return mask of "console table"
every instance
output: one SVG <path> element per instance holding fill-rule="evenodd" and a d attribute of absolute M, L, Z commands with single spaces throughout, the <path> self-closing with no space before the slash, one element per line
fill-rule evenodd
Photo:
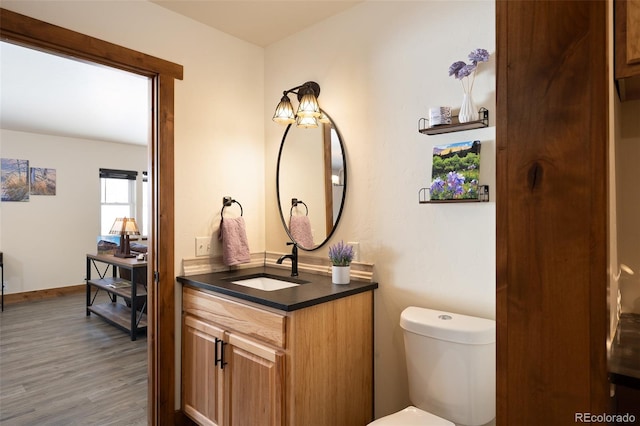
<path fill-rule="evenodd" d="M 4 277 L 3 258 L 3 254 L 4 253 L 0 252 L 0 268 L 2 269 L 0 281 L 1 281 L 1 311 L 5 310 L 4 309 Z"/>
<path fill-rule="evenodd" d="M 86 316 L 94 313 L 113 325 L 130 333 L 131 340 L 135 340 L 139 331 L 146 330 L 147 326 L 146 310 L 147 302 L 147 291 L 145 281 L 139 277 L 145 277 L 147 272 L 147 261 L 139 261 L 135 258 L 120 258 L 106 254 L 87 254 L 86 261 Z M 94 304 L 97 295 L 101 290 L 108 293 L 111 302 Z M 130 281 L 118 276 L 118 268 L 130 271 Z M 92 279 L 92 270 L 96 272 L 99 277 Z M 118 297 L 122 298 L 124 303 L 118 303 Z"/>

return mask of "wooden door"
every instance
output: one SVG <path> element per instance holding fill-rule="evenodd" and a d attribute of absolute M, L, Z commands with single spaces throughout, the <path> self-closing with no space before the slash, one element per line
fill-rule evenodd
<path fill-rule="evenodd" d="M 224 338 L 224 331 L 210 324 L 197 319 L 187 314 L 183 319 L 182 368 L 182 407 L 184 412 L 201 425 L 216 426 L 221 426 L 223 418 L 223 389 L 224 380 L 223 376 L 224 370 L 215 362 L 217 354 L 220 359 L 220 353 L 216 351 L 216 345 L 221 351 L 221 344 L 215 340 Z"/>
<path fill-rule="evenodd" d="M 227 339 L 229 343 L 225 349 L 225 358 L 228 363 L 225 367 L 226 375 L 226 392 L 228 412 L 227 425 L 232 426 L 277 426 L 285 424 L 283 416 L 284 410 L 284 354 L 280 351 L 264 346 L 252 340 L 233 334 L 229 334 Z"/>
<path fill-rule="evenodd" d="M 600 414 L 607 411 L 608 393 L 606 354 L 607 324 L 607 164 L 608 144 L 607 1 L 501 1 L 496 2 L 497 44 L 497 112 L 496 116 L 497 172 L 497 422 L 499 426 L 574 425 L 578 413 Z"/>

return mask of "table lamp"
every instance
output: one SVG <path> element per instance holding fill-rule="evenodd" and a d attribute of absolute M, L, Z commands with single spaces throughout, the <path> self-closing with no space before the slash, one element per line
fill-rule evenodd
<path fill-rule="evenodd" d="M 129 235 L 140 235 L 140 233 L 134 218 L 125 218 L 116 218 L 109 233 L 111 235 L 120 235 L 120 242 L 118 250 L 114 255 L 114 256 L 122 258 L 132 258 L 136 256 L 130 253 L 130 246 Z"/>

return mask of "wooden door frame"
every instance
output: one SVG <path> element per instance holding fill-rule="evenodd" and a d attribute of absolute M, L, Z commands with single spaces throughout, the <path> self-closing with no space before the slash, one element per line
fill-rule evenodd
<path fill-rule="evenodd" d="M 496 153 L 496 227 L 497 425 L 569 424 L 577 412 L 606 413 L 609 407 L 609 386 L 607 374 L 607 244 L 608 120 L 607 51 L 606 0 L 565 2 L 535 1 L 514 2 L 498 0 L 496 4 L 497 98 Z M 558 100 L 581 107 L 576 110 L 558 108 Z M 563 168 L 570 153 L 576 153 L 574 165 Z M 532 49 L 531 42 L 537 31 L 545 33 Z M 582 24 L 569 27 L 561 25 L 573 20 Z M 549 24 L 533 30 L 540 21 Z M 548 58 L 546 65 L 535 59 Z M 576 212 L 573 218 L 564 212 Z M 564 191 L 570 183 L 572 191 Z"/>
<path fill-rule="evenodd" d="M 152 82 L 152 138 L 149 151 L 149 171 L 151 187 L 151 248 L 148 261 L 148 327 L 147 331 L 148 349 L 148 424 L 167 424 L 167 419 L 173 419 L 175 414 L 175 307 L 174 238 L 174 79 L 183 79 L 183 67 L 179 65 L 120 46 L 0 8 L 0 40 L 85 61 L 117 68 L 149 77 Z"/>

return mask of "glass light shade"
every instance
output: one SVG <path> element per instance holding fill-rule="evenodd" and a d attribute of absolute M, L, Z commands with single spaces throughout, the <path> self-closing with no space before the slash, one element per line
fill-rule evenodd
<path fill-rule="evenodd" d="M 323 112 L 321 112 L 321 114 L 318 118 L 318 122 L 321 123 L 327 124 L 331 122 L 328 116 Z"/>
<path fill-rule="evenodd" d="M 301 99 L 296 115 L 299 117 L 319 117 L 321 114 L 319 105 L 316 97 L 311 89 L 307 89 Z"/>
<path fill-rule="evenodd" d="M 296 120 L 296 123 L 297 127 L 304 128 L 317 128 L 318 126 L 318 122 L 316 118 L 316 117 L 311 116 L 307 117 L 302 116 L 298 116 Z"/>
<path fill-rule="evenodd" d="M 125 218 L 116 218 L 109 233 L 109 234 L 114 235 L 140 235 L 140 233 L 134 218 Z"/>
<path fill-rule="evenodd" d="M 295 117 L 292 105 L 289 98 L 285 94 L 277 106 L 273 117 L 273 121 L 282 124 L 290 124 L 295 122 Z"/>

